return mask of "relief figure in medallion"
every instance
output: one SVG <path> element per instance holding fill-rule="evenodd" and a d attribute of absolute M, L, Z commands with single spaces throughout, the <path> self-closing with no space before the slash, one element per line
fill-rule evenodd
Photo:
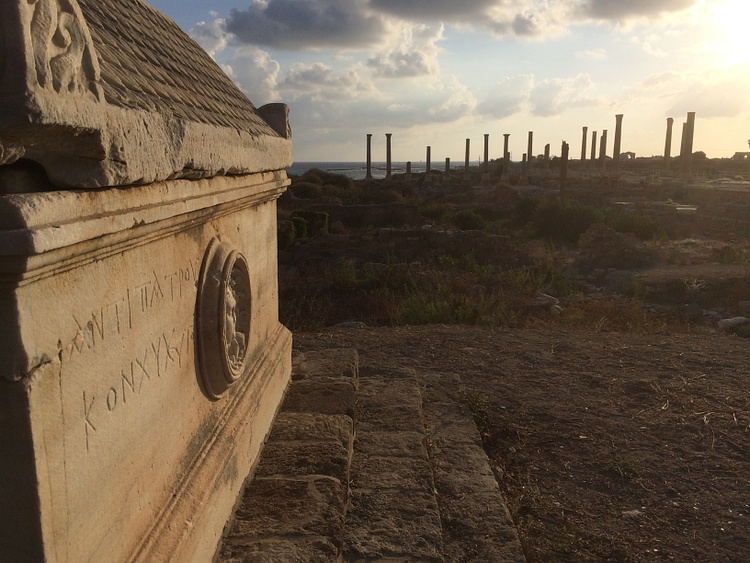
<path fill-rule="evenodd" d="M 244 306 L 245 292 L 240 289 L 241 286 L 234 272 L 226 286 L 225 307 L 225 344 L 228 361 L 230 366 L 234 369 L 239 369 L 244 361 L 245 353 L 247 345 L 247 336 L 242 331 L 242 325 L 241 320 L 242 312 L 239 310 Z"/>

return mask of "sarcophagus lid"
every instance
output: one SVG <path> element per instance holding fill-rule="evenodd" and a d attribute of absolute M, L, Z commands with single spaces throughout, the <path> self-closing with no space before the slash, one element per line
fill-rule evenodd
<path fill-rule="evenodd" d="M 139 0 L 2 0 L 0 12 L 0 165 L 31 161 L 41 165 L 55 188 L 92 188 L 138 184 L 178 178 L 200 178 L 281 170 L 291 165 L 291 138 L 286 105 L 274 103 L 257 109 L 208 54 L 166 17 Z"/>

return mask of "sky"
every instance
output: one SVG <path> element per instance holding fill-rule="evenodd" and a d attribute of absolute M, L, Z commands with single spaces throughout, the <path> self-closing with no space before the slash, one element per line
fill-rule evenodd
<path fill-rule="evenodd" d="M 365 161 L 367 133 L 372 134 L 373 160 L 385 161 L 386 133 L 393 133 L 393 161 L 425 161 L 427 146 L 431 146 L 432 161 L 464 161 L 466 138 L 471 140 L 470 160 L 482 159 L 484 135 L 489 134 L 490 158 L 502 158 L 503 134 L 508 134 L 512 159 L 520 161 L 527 148 L 528 131 L 534 131 L 533 154 L 541 154 L 549 142 L 552 155 L 559 155 L 562 142 L 569 142 L 571 157 L 580 158 L 583 126 L 588 127 L 589 153 L 592 131 L 608 130 L 608 155 L 612 153 L 616 114 L 623 114 L 622 150 L 641 156 L 663 155 L 668 116 L 675 118 L 672 155 L 678 154 L 682 127 L 688 112 L 696 112 L 694 150 L 719 158 L 750 150 L 750 2 L 746 0 L 146 0 L 171 18 L 205 49 L 257 106 L 280 101 L 290 105 L 295 162 Z"/>

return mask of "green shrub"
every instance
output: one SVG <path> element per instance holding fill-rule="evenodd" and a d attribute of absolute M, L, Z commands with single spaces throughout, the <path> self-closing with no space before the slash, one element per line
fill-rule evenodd
<path fill-rule="evenodd" d="M 430 202 L 422 206 L 419 211 L 423 217 L 437 221 L 445 220 L 451 213 L 451 206 L 447 204 Z"/>
<path fill-rule="evenodd" d="M 535 212 L 541 201 L 538 197 L 525 195 L 518 198 L 518 199 L 513 207 L 513 211 L 518 224 L 524 225 L 530 222 L 534 216 Z"/>
<path fill-rule="evenodd" d="M 296 214 L 292 214 L 289 220 L 292 222 L 294 230 L 294 238 L 307 238 L 307 221 L 302 217 Z"/>
<path fill-rule="evenodd" d="M 458 228 L 462 230 L 482 230 L 485 226 L 486 223 L 484 218 L 473 210 L 467 210 L 458 211 L 452 218 L 452 223 Z"/>
<path fill-rule="evenodd" d="M 316 184 L 322 186 L 324 182 L 318 173 L 323 173 L 323 171 L 316 169 L 312 169 L 299 177 L 297 181 L 302 182 L 307 182 Z"/>
<path fill-rule="evenodd" d="M 306 181 L 300 181 L 292 184 L 289 189 L 295 197 L 303 199 L 317 199 L 323 195 L 323 188 L 318 184 Z"/>
<path fill-rule="evenodd" d="M 747 257 L 745 252 L 742 248 L 725 245 L 718 250 L 717 255 L 718 261 L 723 264 L 730 264 L 743 263 L 747 262 Z"/>
<path fill-rule="evenodd" d="M 572 203 L 564 203 L 557 199 L 545 199 L 536 208 L 533 215 L 532 222 L 536 235 L 542 237 L 569 243 L 576 243 L 581 234 L 587 230 L 593 223 L 602 221 L 601 212 L 594 207 Z"/>
<path fill-rule="evenodd" d="M 356 266 L 354 260 L 339 256 L 334 266 L 329 270 L 330 276 L 330 282 L 332 286 L 337 289 L 351 289 L 357 285 Z"/>
<path fill-rule="evenodd" d="M 328 223 L 329 217 L 327 213 L 323 212 L 312 211 L 296 210 L 289 216 L 293 220 L 302 219 L 305 224 L 305 235 L 300 235 L 298 232 L 297 236 L 314 236 L 320 233 L 324 233 L 328 232 Z"/>
<path fill-rule="evenodd" d="M 641 213 L 623 212 L 614 212 L 606 222 L 617 232 L 627 233 L 631 233 L 643 240 L 647 240 L 662 239 L 666 237 L 666 232 L 663 226 L 653 217 Z"/>
<path fill-rule="evenodd" d="M 395 320 L 397 324 L 415 325 L 428 324 L 465 324 L 495 326 L 507 324 L 515 321 L 515 314 L 507 309 L 502 299 L 492 294 L 471 296 L 457 291 L 453 288 L 441 284 L 430 290 L 416 291 L 406 296 L 399 304 Z"/>
<path fill-rule="evenodd" d="M 302 177 L 306 181 L 319 183 L 321 185 L 330 185 L 345 189 L 351 189 L 353 182 L 349 176 L 329 172 L 314 168 L 305 173 Z"/>
<path fill-rule="evenodd" d="M 280 221 L 279 220 L 277 237 L 278 239 L 278 245 L 279 249 L 284 250 L 290 247 L 296 238 L 294 222 L 290 220 L 284 220 Z"/>

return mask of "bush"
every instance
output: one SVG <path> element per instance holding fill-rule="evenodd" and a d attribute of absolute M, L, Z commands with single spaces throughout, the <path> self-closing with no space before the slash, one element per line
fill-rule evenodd
<path fill-rule="evenodd" d="M 306 181 L 300 181 L 292 184 L 289 189 L 295 197 L 305 199 L 317 199 L 323 195 L 323 188 L 318 184 Z"/>
<path fill-rule="evenodd" d="M 426 203 L 420 210 L 420 214 L 424 217 L 436 221 L 440 221 L 446 218 L 451 213 L 451 206 L 443 203 Z"/>
<path fill-rule="evenodd" d="M 292 245 L 296 237 L 294 221 L 288 220 L 279 221 L 277 237 L 278 239 L 278 246 L 280 250 L 284 250 Z"/>
<path fill-rule="evenodd" d="M 486 222 L 482 216 L 472 210 L 462 210 L 455 214 L 452 219 L 453 224 L 458 228 L 462 230 L 482 230 L 485 226 Z"/>
<path fill-rule="evenodd" d="M 372 202 L 378 204 L 396 203 L 400 203 L 404 201 L 404 197 L 397 191 L 393 189 L 387 189 L 385 190 L 377 190 L 371 193 Z"/>
<path fill-rule="evenodd" d="M 743 248 L 726 245 L 717 250 L 717 257 L 718 261 L 723 264 L 731 264 L 744 263 L 748 260 Z"/>
<path fill-rule="evenodd" d="M 321 185 L 327 185 L 334 186 L 345 189 L 351 189 L 353 182 L 351 178 L 345 175 L 328 172 L 315 168 L 305 173 L 301 178 L 307 181 L 319 183 Z"/>
<path fill-rule="evenodd" d="M 624 212 L 617 212 L 607 221 L 615 231 L 623 233 L 631 233 L 642 240 L 648 240 L 661 239 L 666 237 L 666 232 L 663 226 L 654 218 L 640 213 Z"/>
<path fill-rule="evenodd" d="M 306 236 L 314 236 L 321 232 L 324 233 L 328 232 L 328 225 L 329 217 L 327 213 L 323 212 L 295 210 L 291 215 L 290 219 L 295 222 L 295 230 L 300 219 L 304 222 L 305 228 L 305 233 L 303 236 L 297 231 L 297 237 Z"/>
<path fill-rule="evenodd" d="M 516 220 L 520 225 L 524 225 L 530 222 L 534 216 L 535 212 L 541 201 L 539 198 L 531 196 L 520 196 L 516 202 L 513 208 Z"/>
<path fill-rule="evenodd" d="M 302 217 L 296 214 L 292 214 L 289 220 L 292 224 L 293 228 L 293 239 L 302 238 L 307 238 L 307 221 Z"/>
<path fill-rule="evenodd" d="M 564 203 L 556 199 L 548 199 L 542 201 L 534 211 L 532 222 L 537 236 L 570 243 L 576 243 L 581 234 L 585 232 L 593 223 L 601 221 L 601 212 L 591 206 L 569 203 Z"/>

